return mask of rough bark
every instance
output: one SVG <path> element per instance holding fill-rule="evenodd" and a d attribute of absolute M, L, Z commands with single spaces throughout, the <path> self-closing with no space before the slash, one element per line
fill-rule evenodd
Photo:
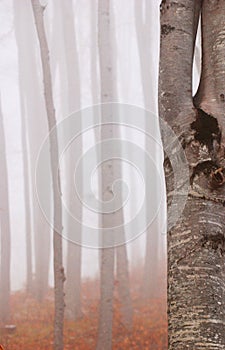
<path fill-rule="evenodd" d="M 224 86 L 225 88 L 224 79 L 225 63 L 224 59 L 225 45 L 225 34 L 223 22 L 225 10 L 225 5 L 224 1 L 203 1 L 201 16 L 202 38 L 202 71 L 199 89 L 195 98 L 195 104 L 209 114 L 217 118 L 220 126 L 225 127 L 224 114 L 224 104 L 225 100 L 224 93 Z"/>
<path fill-rule="evenodd" d="M 58 151 L 58 142 L 57 135 L 52 136 L 51 133 L 50 140 L 50 146 L 51 166 L 52 174 L 53 194 L 54 208 L 53 206 L 54 226 L 59 228 L 60 232 L 58 232 L 54 229 L 53 233 L 54 245 L 54 280 L 55 302 L 54 334 L 54 350 L 63 350 L 63 330 L 64 308 L 64 296 L 63 287 L 65 278 L 64 274 L 64 270 L 62 262 L 62 211 L 61 196 L 57 196 L 57 191 L 61 192 L 60 177 L 58 169 L 59 156 Z M 32 6 L 39 43 L 43 75 L 43 82 L 45 102 L 48 120 L 49 132 L 56 126 L 56 120 L 55 113 L 52 90 L 52 83 L 50 66 L 48 45 L 45 32 L 43 15 L 44 11 L 44 7 L 40 5 L 39 0 L 32 0 Z"/>
<path fill-rule="evenodd" d="M 163 0 L 161 6 L 161 52 L 159 96 L 160 116 L 166 120 L 181 141 L 185 149 L 190 171 L 190 188 L 184 211 L 177 223 L 168 233 L 168 295 L 169 349 L 223 349 L 225 345 L 224 320 L 224 291 L 225 285 L 224 256 L 225 239 L 224 218 L 224 146 L 221 140 L 220 131 L 224 132 L 221 120 L 224 113 L 224 108 L 220 102 L 221 87 L 225 88 L 221 76 L 224 69 L 223 59 L 224 55 L 224 31 L 220 25 L 221 16 L 225 13 L 223 1 L 167 1 Z M 203 67 L 200 87 L 194 106 L 192 95 L 192 69 L 195 38 L 199 12 L 202 3 Z M 168 206 L 173 190 L 173 181 L 174 175 L 169 160 L 165 158 L 165 171 L 167 186 Z M 209 72 L 215 79 L 207 79 Z M 175 156 L 177 150 L 173 149 Z"/>
<path fill-rule="evenodd" d="M 3 116 L 1 108 L 1 100 L 0 103 L 0 165 L 1 169 L 0 186 L 0 233 L 1 243 L 0 278 L 0 320 L 3 324 L 8 322 L 10 318 L 10 278 L 11 238 L 10 228 L 9 205 L 8 182 L 8 175 L 6 157 L 5 137 L 3 123 Z"/>

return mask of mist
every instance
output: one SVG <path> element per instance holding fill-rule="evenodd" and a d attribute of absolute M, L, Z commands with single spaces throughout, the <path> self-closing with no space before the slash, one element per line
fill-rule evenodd
<path fill-rule="evenodd" d="M 3 231 L 5 226 L 1 226 L 2 243 L 6 234 L 11 236 L 10 257 L 10 289 L 7 301 L 10 305 L 8 313 L 1 321 L 1 330 L 7 325 L 16 325 L 15 333 L 2 332 L 0 342 L 7 349 L 14 345 L 25 321 L 17 318 L 22 309 L 39 308 L 51 314 L 50 329 L 43 341 L 37 329 L 47 329 L 47 316 L 38 316 L 33 328 L 33 345 L 27 340 L 29 336 L 23 336 L 24 349 L 32 349 L 40 343 L 42 349 L 63 349 L 62 339 L 57 342 L 57 334 L 53 332 L 53 319 L 56 267 L 53 263 L 56 253 L 53 248 L 53 237 L 62 237 L 62 261 L 66 306 L 64 314 L 64 349 L 127 349 L 144 349 L 144 340 L 147 348 L 166 349 L 167 320 L 166 307 L 166 205 L 163 169 L 163 150 L 160 137 L 157 95 L 158 85 L 160 30 L 160 1 L 145 0 L 141 1 L 112 1 L 70 0 L 66 3 L 59 0 L 42 1 L 44 26 L 50 60 L 44 62 L 40 51 L 46 49 L 37 34 L 37 24 L 41 17 L 34 18 L 36 1 L 21 1 L 1 0 L 0 5 L 0 75 L 1 117 L 5 138 L 5 157 L 7 164 L 8 195 L 9 205 L 7 209 L 5 198 L 1 198 L 0 209 L 1 223 L 7 211 L 10 219 L 10 232 Z M 59 154 L 58 163 L 60 171 L 62 214 L 62 231 L 54 227 L 54 182 L 52 176 L 51 160 L 53 154 L 48 119 L 53 110 L 56 118 L 55 134 L 58 139 Z M 48 111 L 49 84 L 45 85 L 45 71 L 48 64 L 50 69 L 54 109 Z M 82 342 L 73 331 L 77 327 L 86 327 Z M 104 230 L 113 229 L 113 239 L 104 238 Z M 115 335 L 121 323 L 123 330 L 118 341 Z M 63 332 L 62 318 L 58 323 L 58 332 Z M 114 144 L 104 144 L 104 139 L 115 139 Z M 143 328 L 143 343 L 136 334 Z M 196 77 L 200 56 L 197 52 Z M 110 300 L 109 309 L 103 299 Z M 121 233 L 115 233 L 117 227 L 121 227 Z M 1 265 L 4 256 L 1 245 Z M 92 312 L 96 318 L 89 322 Z M 84 338 L 91 337 L 90 345 Z"/>

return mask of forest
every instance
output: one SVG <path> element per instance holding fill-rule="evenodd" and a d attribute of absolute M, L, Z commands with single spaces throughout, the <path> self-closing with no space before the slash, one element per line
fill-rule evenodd
<path fill-rule="evenodd" d="M 225 277 L 224 255 L 225 251 L 224 209 L 225 159 L 224 123 L 225 101 L 225 35 L 224 26 L 225 0 L 20 0 L 0 0 L 0 7 L 0 230 L 0 350 L 7 350 L 89 350 L 144 349 L 148 350 L 225 349 L 225 306 L 224 299 Z"/>

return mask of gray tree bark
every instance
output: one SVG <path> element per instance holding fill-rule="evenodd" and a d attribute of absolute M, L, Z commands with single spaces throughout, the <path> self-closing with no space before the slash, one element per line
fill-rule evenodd
<path fill-rule="evenodd" d="M 64 294 L 63 287 L 65 279 L 62 261 L 62 210 L 61 197 L 57 195 L 58 189 L 61 193 L 60 176 L 59 171 L 57 171 L 59 159 L 58 148 L 58 141 L 57 136 L 50 136 L 50 144 L 51 166 L 52 172 L 53 194 L 54 207 L 53 211 L 54 219 L 54 227 L 59 227 L 61 232 L 57 232 L 54 228 L 53 235 L 54 233 L 54 279 L 55 301 L 54 337 L 54 350 L 63 350 L 63 331 L 64 309 Z M 52 90 L 52 83 L 50 66 L 48 45 L 45 32 L 43 15 L 44 11 L 44 7 L 40 5 L 39 0 L 32 0 L 32 5 L 36 28 L 40 47 L 40 51 L 43 74 L 43 82 L 45 102 L 48 120 L 49 132 L 56 126 L 56 121 Z"/>
<path fill-rule="evenodd" d="M 3 121 L 3 116 L 1 108 L 1 100 L 0 103 L 0 165 L 1 169 L 0 184 L 0 229 L 1 247 L 0 272 L 0 321 L 3 323 L 7 323 L 10 318 L 10 280 L 11 246 L 10 218 L 9 215 L 9 205 L 8 182 L 8 176 L 6 156 L 5 136 L 4 132 Z"/>
<path fill-rule="evenodd" d="M 225 48 L 224 31 L 222 23 L 225 13 L 225 1 L 192 1 L 180 0 L 176 2 L 165 0 L 161 4 L 161 48 L 159 97 L 160 115 L 174 131 L 184 147 L 190 170 L 190 186 L 185 208 L 182 215 L 176 224 L 168 233 L 168 311 L 169 333 L 169 349 L 221 349 L 225 348 L 224 318 L 225 314 L 224 293 L 225 284 L 224 255 L 225 239 L 224 216 L 224 148 L 223 135 L 225 131 L 223 126 L 224 116 L 224 105 L 223 101 L 224 81 L 223 77 Z M 195 40 L 200 8 L 202 12 L 202 33 L 203 61 L 200 87 L 194 101 L 192 95 L 192 69 Z M 174 175 L 169 160 L 165 158 L 165 169 L 167 188 L 168 205 L 170 205 Z"/>

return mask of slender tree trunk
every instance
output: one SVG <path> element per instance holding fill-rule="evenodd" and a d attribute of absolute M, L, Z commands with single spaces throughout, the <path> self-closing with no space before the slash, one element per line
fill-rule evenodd
<path fill-rule="evenodd" d="M 54 227 L 59 227 L 61 232 L 57 232 L 54 228 L 54 274 L 55 296 L 55 310 L 54 333 L 54 350 L 63 350 L 63 330 L 64 308 L 64 297 L 63 286 L 65 278 L 64 273 L 64 269 L 62 263 L 62 239 L 61 235 L 62 231 L 62 218 L 61 197 L 57 195 L 58 189 L 60 193 L 60 175 L 58 171 L 59 154 L 58 153 L 58 143 L 57 136 L 50 136 L 50 147 L 51 163 L 53 186 L 53 191 L 54 209 L 53 213 L 54 217 Z M 39 0 L 32 0 L 32 5 L 34 16 L 38 39 L 39 41 L 43 75 L 43 79 L 45 102 L 47 112 L 49 131 L 56 126 L 56 121 L 52 90 L 51 70 L 50 69 L 48 44 L 47 43 L 44 25 L 44 17 L 43 19 L 44 8 L 40 4 Z"/>
<path fill-rule="evenodd" d="M 33 215 L 33 220 L 32 224 L 34 232 L 35 272 L 33 284 L 34 288 L 34 293 L 38 300 L 42 300 L 47 290 L 48 286 L 50 247 L 50 231 L 49 226 L 45 219 L 37 201 L 35 185 L 35 173 L 36 161 L 41 144 L 43 139 L 46 135 L 47 131 L 47 121 L 43 97 L 40 92 L 40 80 L 37 67 L 39 62 L 36 55 L 35 38 L 35 28 L 32 27 L 32 20 L 31 16 L 32 12 L 31 1 L 25 0 L 24 7 L 15 0 L 14 3 L 14 11 L 15 33 L 18 53 L 19 75 L 21 110 L 22 118 L 27 118 L 27 134 L 29 150 L 29 160 L 31 179 L 31 205 L 30 209 Z M 27 192 L 29 190 L 27 182 L 25 188 Z M 50 206 L 50 197 L 48 199 Z M 29 117 L 34 115 L 34 118 Z"/>
<path fill-rule="evenodd" d="M 6 157 L 5 137 L 4 132 L 3 121 L 3 117 L 1 107 L 1 100 L 0 103 L 0 165 L 1 169 L 0 186 L 0 230 L 1 244 L 0 277 L 0 321 L 3 323 L 7 323 L 10 318 L 10 281 L 11 247 L 10 219 L 9 214 L 9 205 L 8 182 L 8 177 Z"/>
<path fill-rule="evenodd" d="M 60 77 L 60 81 L 63 82 L 61 93 L 63 102 L 62 105 L 62 112 L 64 117 L 80 109 L 80 84 L 78 54 L 76 44 L 76 38 L 73 8 L 71 1 L 62 4 L 61 0 L 54 3 L 55 9 L 55 30 L 57 27 L 57 40 L 60 40 L 60 50 L 57 51 L 58 55 L 58 67 L 63 65 L 65 70 L 60 67 L 59 71 Z M 66 293 L 65 299 L 66 303 L 65 313 L 68 318 L 76 320 L 82 317 L 81 296 L 81 268 L 82 248 L 78 244 L 68 241 L 67 250 L 67 277 L 65 289 Z M 82 222 L 82 205 L 79 199 L 71 190 L 74 186 L 74 180 L 73 173 L 79 158 L 82 153 L 82 137 L 74 144 L 72 144 L 69 151 L 70 156 L 66 165 L 66 173 L 68 185 L 68 199 L 70 203 L 70 211 L 75 214 L 79 221 Z M 81 241 L 82 229 L 82 225 L 78 224 L 75 226 L 72 220 L 66 223 L 70 238 L 75 237 L 74 241 Z M 77 125 L 81 131 L 82 119 L 77 117 Z M 82 174 L 79 174 L 79 188 L 82 188 Z M 58 46 L 58 41 L 54 43 Z"/>
<path fill-rule="evenodd" d="M 22 111 L 21 120 L 22 139 L 23 159 L 23 165 L 24 187 L 24 193 L 25 209 L 26 217 L 25 221 L 26 233 L 26 288 L 28 293 L 32 292 L 33 287 L 32 266 L 32 237 L 31 232 L 32 234 L 31 213 L 31 205 L 30 201 L 31 197 L 30 190 L 30 186 L 29 167 L 30 169 L 29 161 L 28 148 L 27 129 L 26 114 L 24 108 L 24 102 L 21 97 L 21 113 Z"/>
<path fill-rule="evenodd" d="M 32 278 L 33 280 L 32 273 L 33 270 L 32 265 L 32 232 L 31 205 L 31 195 L 30 172 L 29 151 L 28 128 L 27 117 L 26 98 L 25 93 L 26 89 L 23 82 L 23 71 L 22 64 L 24 64 L 21 53 L 20 38 L 20 31 L 22 19 L 19 18 L 19 13 L 17 12 L 16 3 L 14 3 L 15 7 L 14 11 L 15 11 L 14 19 L 15 27 L 15 32 L 18 48 L 18 56 L 19 76 L 20 94 L 21 116 L 21 133 L 23 156 L 23 166 L 24 188 L 25 216 L 26 242 L 26 263 L 27 273 L 26 284 L 27 292 L 32 292 L 33 287 Z"/>
<path fill-rule="evenodd" d="M 116 247 L 115 251 L 116 255 L 116 268 L 118 287 L 119 303 L 120 301 L 122 322 L 125 327 L 129 330 L 131 330 L 133 322 L 132 318 L 133 316 L 132 299 L 131 301 L 129 274 L 129 268 L 127 252 L 126 237 L 124 228 L 121 232 L 121 241 L 125 243 L 120 246 Z M 112 65 L 114 77 L 114 81 L 113 96 L 112 95 L 113 100 L 118 100 L 118 90 L 117 83 L 118 79 L 117 74 L 117 44 L 115 34 L 116 30 L 115 25 L 114 12 L 112 7 L 111 12 L 111 32 L 112 58 Z M 124 214 L 123 207 L 114 214 L 114 225 L 123 225 L 124 221 Z M 114 165 L 114 171 L 115 175 L 118 179 L 122 179 L 122 165 L 120 161 Z M 120 126 L 116 126 L 114 132 L 114 137 L 120 139 L 121 139 L 120 131 L 121 133 Z M 121 192 L 119 200 L 122 205 L 122 196 Z M 122 149 L 120 156 L 122 159 Z"/>
<path fill-rule="evenodd" d="M 132 323 L 133 312 L 131 296 L 130 291 L 129 275 L 128 264 L 127 249 L 125 244 L 123 244 L 123 245 L 116 248 L 116 255 L 117 271 L 118 289 L 119 299 L 121 307 L 121 311 L 122 321 L 123 325 L 125 326 L 127 330 L 131 330 L 133 321 Z"/>
<path fill-rule="evenodd" d="M 169 349 L 223 349 L 225 345 L 224 320 L 225 313 L 224 294 L 225 282 L 224 259 L 225 232 L 224 225 L 224 145 L 219 131 L 225 132 L 222 120 L 224 113 L 224 105 L 221 101 L 224 88 L 224 81 L 223 77 L 225 48 L 224 43 L 224 29 L 221 22 L 225 14 L 225 5 L 223 1 L 189 1 L 181 0 L 176 2 L 168 1 L 163 1 L 161 5 L 161 52 L 159 96 L 160 116 L 164 118 L 180 140 L 185 148 L 186 156 L 189 164 L 191 185 L 183 214 L 175 225 L 168 233 L 168 306 L 169 328 Z M 201 3 L 202 5 L 203 67 L 200 88 L 193 105 L 192 90 L 192 69 L 195 38 Z M 165 160 L 165 167 L 168 201 L 169 206 L 173 185 L 174 173 L 168 160 Z M 169 146 L 164 139 L 165 149 Z M 175 156 L 177 149 L 173 149 Z"/>
<path fill-rule="evenodd" d="M 110 350 L 112 347 L 112 333 L 113 311 L 114 262 L 113 231 L 113 229 L 111 234 L 106 236 L 103 233 L 102 242 L 103 246 L 112 246 L 109 248 L 103 248 L 101 254 L 101 274 L 100 309 L 98 333 L 97 350 Z M 98 43 L 99 47 L 100 69 L 101 93 L 101 103 L 111 102 L 113 98 L 112 61 L 111 43 L 110 36 L 111 31 L 110 14 L 110 0 L 99 0 L 98 7 Z M 111 199 L 111 192 L 109 188 L 113 182 L 114 176 L 114 171 L 112 161 L 108 161 L 105 165 L 102 166 L 102 200 L 105 201 Z M 102 228 L 110 227 L 114 227 L 114 218 L 113 214 L 102 214 Z M 108 125 L 106 126 L 102 126 L 101 135 L 101 139 L 102 141 L 113 137 L 113 126 Z M 111 114 L 106 105 L 102 104 L 102 124 L 109 122 L 111 119 Z"/>
<path fill-rule="evenodd" d="M 135 0 L 135 15 L 137 39 L 140 58 L 140 66 L 143 88 L 144 106 L 147 111 L 157 113 L 157 108 L 155 94 L 157 86 L 157 79 L 154 71 L 155 67 L 155 53 L 157 48 L 154 44 L 155 29 L 154 33 L 152 24 L 155 15 L 153 5 L 150 0 L 142 0 L 139 2 Z M 142 295 L 146 298 L 155 297 L 159 295 L 159 287 L 158 283 L 162 268 L 160 268 L 159 250 L 161 244 L 160 239 L 160 228 L 159 217 L 157 217 L 151 225 L 149 225 L 146 231 L 146 238 L 145 255 L 144 270 L 142 288 Z M 154 129 L 154 135 L 156 135 L 158 128 L 157 119 L 154 120 L 149 118 L 149 112 L 146 112 L 146 124 L 145 128 L 147 133 L 151 134 Z M 146 210 L 154 212 L 151 187 L 151 183 L 147 180 L 146 187 Z M 148 140 L 146 139 L 145 144 L 146 150 L 151 153 L 151 155 L 157 164 L 159 160 L 159 156 L 156 148 L 156 144 L 152 144 L 150 150 Z M 146 169 L 147 175 L 146 179 L 149 179 L 149 169 Z M 143 11 L 143 7 L 145 7 L 145 11 Z"/>

